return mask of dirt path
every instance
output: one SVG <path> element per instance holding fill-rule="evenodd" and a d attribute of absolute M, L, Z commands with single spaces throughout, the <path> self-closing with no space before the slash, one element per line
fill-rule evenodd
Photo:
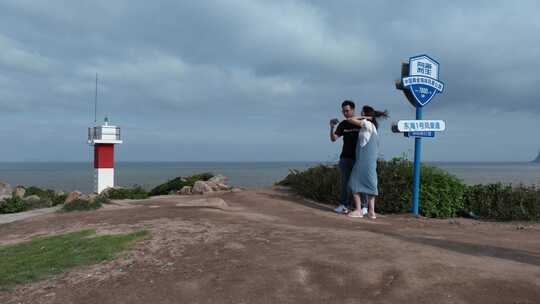
<path fill-rule="evenodd" d="M 17 287 L 13 290 L 0 292 L 0 303 L 331 303 L 540 303 L 540 226 L 531 224 L 478 222 L 464 219 L 450 220 L 434 220 L 416 219 L 406 216 L 381 216 L 377 220 L 351 219 L 331 213 L 328 207 L 301 200 L 280 189 L 259 189 L 201 197 L 165 197 L 109 207 L 100 211 L 45 215 L 0 226 L 0 244 L 13 243 L 35 235 L 56 233 L 86 228 L 96 228 L 99 233 L 125 232 L 145 228 L 151 232 L 151 238 L 137 243 L 130 252 L 113 261 L 75 270 L 44 281 Z"/>

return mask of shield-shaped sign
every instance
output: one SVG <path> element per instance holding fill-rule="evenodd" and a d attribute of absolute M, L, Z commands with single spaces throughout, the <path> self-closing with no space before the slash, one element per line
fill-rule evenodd
<path fill-rule="evenodd" d="M 444 84 L 439 81 L 439 63 L 427 55 L 421 55 L 409 58 L 409 76 L 402 79 L 403 86 L 410 90 L 416 101 L 418 106 L 422 107 L 428 104 L 435 95 L 442 92 L 444 88 Z"/>

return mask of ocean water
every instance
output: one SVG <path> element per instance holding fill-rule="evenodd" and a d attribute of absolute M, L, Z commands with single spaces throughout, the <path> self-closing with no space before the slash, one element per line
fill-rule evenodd
<path fill-rule="evenodd" d="M 272 185 L 286 176 L 291 169 L 304 170 L 318 163 L 310 162 L 117 162 L 115 166 L 115 174 L 116 184 L 122 186 L 140 185 L 148 189 L 178 176 L 186 176 L 198 173 L 209 172 L 216 174 L 223 174 L 229 178 L 229 185 L 245 187 L 264 187 Z M 57 190 L 70 191 L 77 190 L 90 193 L 93 189 L 93 165 L 88 162 L 40 162 L 29 163 L 0 163 L 0 180 L 13 185 L 32 185 Z"/>
<path fill-rule="evenodd" d="M 123 186 L 140 185 L 148 189 L 177 176 L 184 176 L 204 172 L 210 172 L 227 176 L 231 185 L 246 187 L 264 187 L 272 185 L 286 176 L 291 169 L 303 170 L 320 163 L 314 162 L 118 162 L 116 166 L 116 184 Z M 83 162 L 75 162 L 71 163 L 61 162 L 28 163 L 0 163 L 0 180 L 13 185 L 37 186 L 51 189 L 69 191 L 78 190 L 89 193 L 93 188 L 93 168 L 91 163 Z M 500 182 L 516 184 L 520 183 L 540 185 L 540 164 L 526 163 L 481 163 L 433 162 L 428 164 L 437 166 L 457 176 L 469 184 Z"/>
<path fill-rule="evenodd" d="M 437 166 L 459 177 L 467 184 L 480 184 L 500 182 L 514 185 L 522 183 L 526 185 L 540 185 L 540 163 L 520 162 L 432 162 L 428 164 Z"/>

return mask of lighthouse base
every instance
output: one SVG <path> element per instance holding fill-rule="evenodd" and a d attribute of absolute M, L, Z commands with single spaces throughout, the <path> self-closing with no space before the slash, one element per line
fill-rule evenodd
<path fill-rule="evenodd" d="M 99 194 L 100 193 L 104 190 L 111 187 L 114 187 L 114 168 L 96 168 L 94 171 L 94 191 Z"/>

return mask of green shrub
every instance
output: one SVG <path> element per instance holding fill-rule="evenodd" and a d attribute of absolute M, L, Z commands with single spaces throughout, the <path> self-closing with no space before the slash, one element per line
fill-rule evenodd
<path fill-rule="evenodd" d="M 456 177 L 439 168 L 426 165 L 421 166 L 420 208 L 419 213 L 427 217 L 432 217 L 443 218 L 455 216 L 463 210 L 463 195 L 466 186 Z M 378 168 L 379 194 L 376 205 L 379 212 L 388 213 L 403 213 L 410 212 L 412 205 L 413 171 L 413 162 L 397 158 L 390 161 L 378 161 Z"/>
<path fill-rule="evenodd" d="M 151 190 L 149 194 L 152 196 L 157 195 L 164 195 L 168 194 L 172 191 L 177 191 L 186 186 L 193 186 L 195 182 L 200 180 L 207 181 L 215 175 L 208 173 L 201 173 L 203 174 L 198 174 L 186 177 L 177 177 L 162 184 L 157 186 Z"/>
<path fill-rule="evenodd" d="M 25 197 L 31 196 L 32 195 L 36 195 L 40 197 L 43 201 L 40 205 L 48 207 L 63 204 L 67 196 L 67 194 L 59 194 L 53 190 L 49 189 L 42 189 L 38 187 L 32 186 L 31 187 L 25 188 Z M 50 202 L 47 206 L 46 202 Z"/>
<path fill-rule="evenodd" d="M 55 195 L 55 191 L 48 189 L 43 189 L 33 186 L 29 186 L 31 187 L 25 188 L 25 194 L 24 196 L 26 197 L 34 195 L 40 196 L 38 197 L 42 198 L 48 197 L 52 197 Z"/>
<path fill-rule="evenodd" d="M 521 185 L 514 187 L 511 185 L 504 185 L 500 183 L 481 185 L 469 186 L 465 192 L 464 199 L 465 210 L 472 212 L 481 218 L 487 219 L 504 220 L 540 220 L 540 189 L 534 186 L 528 187 Z"/>
<path fill-rule="evenodd" d="M 7 213 L 14 213 L 23 211 L 27 210 L 28 207 L 26 202 L 22 199 L 18 197 L 13 197 L 0 201 L 0 213 L 4 214 Z"/>
<path fill-rule="evenodd" d="M 46 198 L 41 198 L 38 200 L 26 200 L 27 208 L 28 210 L 35 209 L 45 208 L 52 207 L 53 205 L 52 201 Z"/>
<path fill-rule="evenodd" d="M 109 189 L 107 192 L 107 197 L 110 199 L 119 199 L 117 200 L 126 199 L 145 199 L 149 197 L 149 193 L 139 186 L 137 186 L 133 188 L 117 188 Z"/>
<path fill-rule="evenodd" d="M 93 210 L 101 208 L 104 203 L 109 203 L 108 199 L 102 196 L 97 196 L 93 201 L 89 201 L 81 199 L 78 199 L 72 202 L 64 204 L 62 207 L 62 210 L 67 212 L 74 211 L 82 211 Z"/>
<path fill-rule="evenodd" d="M 432 217 L 451 217 L 463 210 L 463 194 L 465 186 L 459 179 L 436 167 L 422 165 L 421 200 L 420 213 L 425 216 Z M 378 160 L 378 169 L 379 195 L 376 201 L 376 211 L 383 213 L 403 213 L 410 212 L 411 206 L 411 195 L 413 179 L 412 174 L 413 167 L 411 161 L 397 158 L 390 161 Z M 291 187 L 297 193 L 308 198 L 325 203 L 334 203 L 338 201 L 340 188 L 340 176 L 339 169 L 335 166 L 319 165 L 302 172 L 294 170 L 279 184 Z"/>
<path fill-rule="evenodd" d="M 303 196 L 317 201 L 329 203 L 338 201 L 340 193 L 340 176 L 339 169 L 335 166 L 318 165 L 320 166 L 312 167 L 304 171 L 295 170 L 291 170 L 288 176 L 277 184 L 291 187 L 294 191 Z"/>
<path fill-rule="evenodd" d="M 68 196 L 68 194 L 55 194 L 55 195 L 52 200 L 52 206 L 55 206 L 63 204 Z"/>

